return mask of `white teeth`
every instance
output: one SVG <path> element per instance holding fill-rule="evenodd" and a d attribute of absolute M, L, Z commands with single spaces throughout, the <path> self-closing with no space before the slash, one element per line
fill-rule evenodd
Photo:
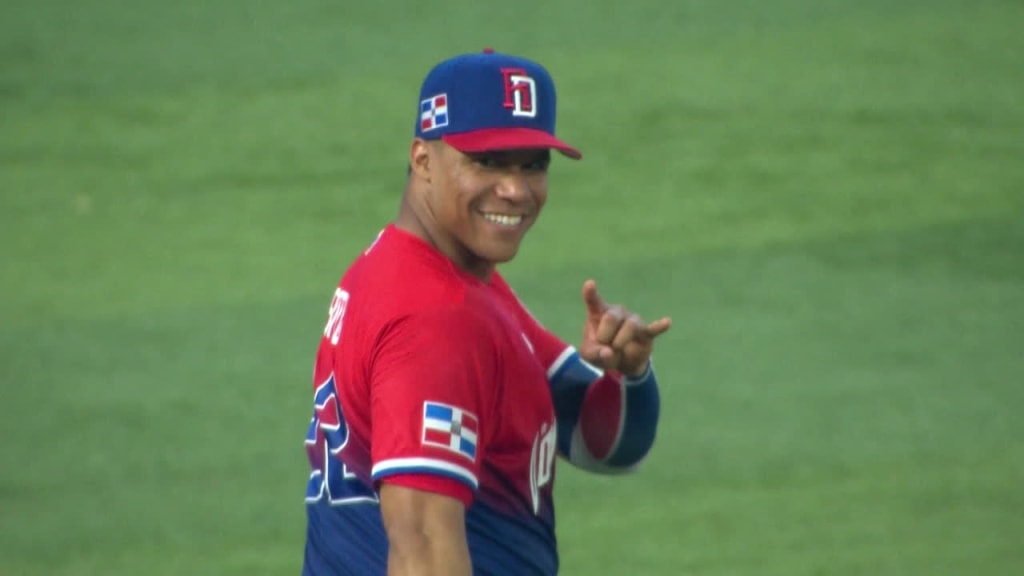
<path fill-rule="evenodd" d="M 490 213 L 483 213 L 483 217 L 489 221 L 506 226 L 513 226 L 517 225 L 521 222 L 523 217 L 520 215 L 509 215 Z"/>

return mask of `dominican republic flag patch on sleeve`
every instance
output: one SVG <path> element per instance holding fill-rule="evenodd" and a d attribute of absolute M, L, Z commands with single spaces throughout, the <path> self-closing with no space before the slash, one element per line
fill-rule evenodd
<path fill-rule="evenodd" d="M 425 132 L 448 125 L 447 94 L 439 94 L 427 99 L 423 100 L 420 108 L 421 112 L 420 123 L 421 130 Z"/>
<path fill-rule="evenodd" d="M 440 447 L 461 455 L 475 462 L 479 427 L 477 417 L 472 413 L 450 405 L 437 402 L 424 401 L 422 437 L 422 444 Z"/>

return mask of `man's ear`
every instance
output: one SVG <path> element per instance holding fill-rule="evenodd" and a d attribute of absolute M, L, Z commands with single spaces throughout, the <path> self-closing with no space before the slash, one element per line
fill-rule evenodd
<path fill-rule="evenodd" d="M 432 158 L 432 152 L 431 147 L 428 142 L 420 138 L 415 138 L 411 143 L 409 162 L 410 174 L 429 182 L 431 180 Z"/>

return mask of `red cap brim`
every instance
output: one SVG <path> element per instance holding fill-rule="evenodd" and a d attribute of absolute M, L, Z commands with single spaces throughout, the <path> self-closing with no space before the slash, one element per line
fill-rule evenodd
<path fill-rule="evenodd" d="M 500 150 L 521 149 L 553 149 L 557 150 L 567 157 L 578 160 L 582 158 L 581 152 L 545 131 L 528 128 L 490 128 L 461 133 L 443 135 L 442 140 L 454 148 L 465 153 L 476 153 Z"/>

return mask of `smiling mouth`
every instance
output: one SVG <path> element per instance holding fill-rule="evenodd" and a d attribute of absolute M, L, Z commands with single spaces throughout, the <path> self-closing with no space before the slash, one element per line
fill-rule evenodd
<path fill-rule="evenodd" d="M 514 215 L 495 213 L 482 213 L 483 217 L 490 222 L 504 226 L 518 226 L 524 219 L 523 215 Z"/>

